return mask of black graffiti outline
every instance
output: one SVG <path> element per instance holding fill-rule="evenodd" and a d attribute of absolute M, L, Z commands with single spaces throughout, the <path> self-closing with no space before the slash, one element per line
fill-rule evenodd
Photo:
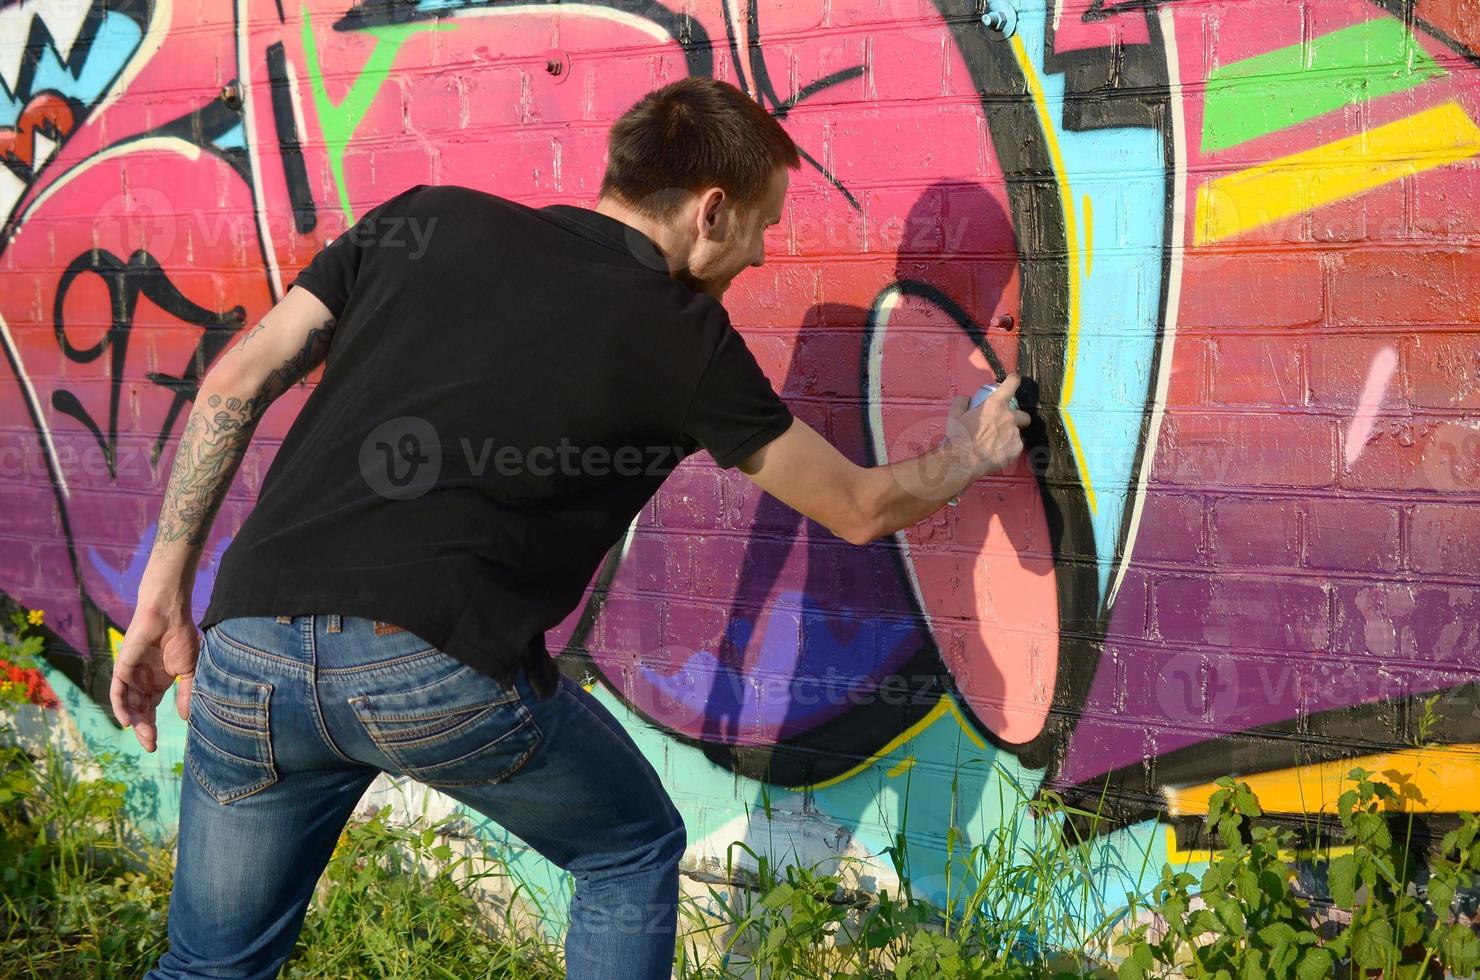
<path fill-rule="evenodd" d="M 28 36 L 21 46 L 22 52 L 12 96 L 19 105 L 26 105 L 35 93 L 32 87 L 44 56 L 49 52 L 63 68 L 75 78 L 81 75 L 108 14 L 115 13 L 132 18 L 142 38 L 146 38 L 151 13 L 146 4 L 133 0 L 111 3 L 99 3 L 95 0 L 84 18 L 67 58 L 62 56 L 46 22 L 40 15 L 30 17 Z M 130 65 L 137 48 L 129 56 L 119 61 L 115 76 L 97 90 L 103 93 L 109 92 L 117 79 Z M 83 123 L 83 116 L 75 116 L 78 128 Z"/>
<path fill-rule="evenodd" d="M 749 94 L 763 107 L 769 106 L 768 111 L 779 120 L 785 119 L 792 109 L 806 98 L 827 88 L 861 75 L 864 69 L 862 65 L 853 66 L 816 80 L 798 91 L 792 98 L 783 101 L 777 95 L 761 51 L 761 30 L 756 0 L 747 0 L 747 25 L 749 29 L 745 57 L 757 90 Z M 798 144 L 797 148 L 799 156 L 820 173 L 841 193 L 855 211 L 862 212 L 862 206 L 842 182 Z M 740 57 L 728 1 L 720 0 L 720 5 L 732 54 L 738 65 Z"/>
<path fill-rule="evenodd" d="M 1068 824 L 1082 840 L 1165 815 L 1160 787 L 1198 785 L 1232 772 L 1257 773 L 1392 750 L 1393 742 L 1379 743 L 1360 737 L 1391 712 L 1408 718 L 1431 695 L 1463 700 L 1467 691 L 1470 705 L 1480 704 L 1480 682 L 1337 708 L 1254 727 L 1220 732 L 1205 740 L 1109 770 L 1074 784 L 1059 784 L 1057 771 L 1072 743 L 1074 724 L 1064 726 L 1060 751 L 1053 753 L 1041 787 L 1059 792 L 1066 802 L 1100 814 L 1096 819 L 1071 818 Z M 1130 0 L 1109 5 L 1095 0 L 1084 19 L 1101 20 L 1114 16 L 1144 16 L 1151 43 L 1054 55 L 1052 31 L 1045 38 L 1050 70 L 1066 71 L 1066 92 L 1075 92 L 1073 67 L 1100 60 L 1134 66 L 1136 89 L 1155 84 L 1154 72 L 1160 72 L 1159 100 L 1164 106 L 1140 124 L 1162 132 L 1167 194 L 1164 221 L 1161 291 L 1146 405 L 1150 405 L 1160 368 L 1169 303 L 1171 244 L 1183 231 L 1172 227 L 1176 153 L 1169 113 L 1171 96 L 1165 70 L 1165 39 L 1155 10 L 1176 0 Z M 1476 64 L 1480 58 L 1413 14 L 1411 0 L 1369 0 L 1378 8 L 1418 26 Z M 1470 717 L 1441 727 L 1441 742 L 1480 742 L 1480 712 L 1472 709 Z M 1069 130 L 1138 123 L 1113 121 L 1127 116 L 1104 115 L 1097 122 L 1071 118 L 1070 101 L 1066 97 L 1064 123 Z M 1199 817 L 1170 821 L 1185 847 L 1202 840 Z M 1267 753 L 1259 758 L 1252 746 L 1284 743 L 1294 747 L 1287 766 L 1272 762 Z M 1133 472 L 1140 472 L 1148 442 L 1151 412 L 1143 411 Z M 1116 541 L 1114 564 L 1123 558 L 1132 508 L 1126 507 Z M 1327 726 L 1326 738 L 1307 741 L 1311 724 Z M 1095 629 L 1102 638 L 1109 610 L 1102 608 Z M 1082 708 L 1088 697 L 1088 685 L 1076 704 Z M 1425 818 L 1440 827 L 1444 821 L 1431 815 Z"/>
<path fill-rule="evenodd" d="M 59 278 L 53 306 L 53 330 L 62 356 L 75 363 L 86 364 L 110 352 L 107 436 L 75 393 L 62 385 L 52 390 L 52 407 L 87 427 L 103 453 L 111 478 L 116 478 L 117 423 L 129 342 L 139 298 L 143 296 L 180 321 L 205 328 L 193 352 L 178 376 L 148 371 L 146 378 L 174 394 L 151 450 L 150 465 L 157 465 L 179 412 L 194 399 L 207 366 L 227 347 L 245 320 L 245 309 L 239 305 L 223 312 L 202 307 L 183 295 L 154 257 L 144 250 L 135 251 L 126 262 L 107 250 L 89 250 L 70 261 Z M 67 334 L 63 307 L 73 283 L 85 273 L 102 279 L 108 294 L 112 322 L 102 338 L 89 349 L 75 348 Z"/>

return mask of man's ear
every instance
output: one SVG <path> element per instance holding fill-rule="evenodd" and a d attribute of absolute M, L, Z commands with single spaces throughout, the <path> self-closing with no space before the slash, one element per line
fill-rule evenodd
<path fill-rule="evenodd" d="M 704 192 L 700 198 L 698 212 L 701 237 L 713 241 L 722 241 L 727 237 L 729 216 L 728 198 L 722 188 L 714 187 Z"/>

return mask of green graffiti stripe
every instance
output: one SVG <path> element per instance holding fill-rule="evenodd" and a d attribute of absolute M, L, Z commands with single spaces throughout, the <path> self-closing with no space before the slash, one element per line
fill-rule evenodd
<path fill-rule="evenodd" d="M 1202 151 L 1211 152 L 1231 147 L 1350 105 L 1409 89 L 1446 74 L 1420 46 L 1399 20 L 1383 16 L 1332 33 L 1217 68 L 1209 76 L 1205 100 Z"/>
<path fill-rule="evenodd" d="M 435 21 L 421 21 L 403 25 L 392 25 L 369 28 L 364 32 L 374 36 L 378 42 L 342 102 L 336 105 L 329 97 L 323 79 L 323 71 L 311 25 L 308 7 L 302 5 L 302 37 L 306 63 L 318 118 L 345 219 L 351 223 L 355 220 L 348 198 L 343 169 L 344 156 L 354 132 L 389 76 L 400 48 L 411 35 L 428 30 L 454 30 L 460 25 Z"/>

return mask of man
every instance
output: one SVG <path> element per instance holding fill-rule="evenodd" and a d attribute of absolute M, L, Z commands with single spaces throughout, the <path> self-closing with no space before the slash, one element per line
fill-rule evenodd
<path fill-rule="evenodd" d="M 707 78 L 688 78 L 648 94 L 612 126 L 601 197 L 595 210 L 560 204 L 537 209 L 465 187 L 417 185 L 380 204 L 312 259 L 280 302 L 205 375 L 177 452 L 139 602 L 114 668 L 113 711 L 153 752 L 156 708 L 171 682 L 188 729 L 168 951 L 148 977 L 273 977 L 292 949 L 316 881 L 361 794 L 381 770 L 414 777 L 485 814 L 575 877 L 565 952 L 569 977 L 667 978 L 673 961 L 678 861 L 687 843 L 682 820 L 655 772 L 611 713 L 553 666 L 542 636 L 574 610 L 600 561 L 682 458 L 700 449 L 846 540 L 862 545 L 926 518 L 979 476 L 1004 469 L 1018 457 L 1028 416 L 1009 407 L 1017 375 L 977 409 L 953 399 L 947 438 L 934 451 L 883 467 L 859 468 L 787 410 L 718 302 L 737 274 L 764 261 L 764 229 L 779 222 L 797 149 L 779 124 L 738 88 Z M 222 558 L 199 644 L 188 597 L 201 547 L 259 418 L 274 399 L 323 360 L 324 372 L 269 467 L 256 506 Z"/>

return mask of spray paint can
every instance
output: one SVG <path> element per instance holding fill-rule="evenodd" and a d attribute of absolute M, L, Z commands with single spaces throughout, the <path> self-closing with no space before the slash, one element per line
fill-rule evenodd
<path fill-rule="evenodd" d="M 989 382 L 983 384 L 969 399 L 967 410 L 973 409 L 978 406 L 999 387 L 998 383 Z M 1018 403 L 1015 396 L 1009 399 L 1009 407 L 1014 410 L 1018 410 Z M 947 502 L 949 506 L 955 507 L 959 505 L 959 497 L 953 497 Z"/>
<path fill-rule="evenodd" d="M 973 395 L 970 399 L 967 406 L 968 410 L 974 408 L 983 402 L 994 391 L 999 387 L 998 383 L 989 382 L 982 385 Z M 1018 410 L 1018 404 L 1015 396 L 1009 399 L 1009 407 L 1014 410 Z"/>

